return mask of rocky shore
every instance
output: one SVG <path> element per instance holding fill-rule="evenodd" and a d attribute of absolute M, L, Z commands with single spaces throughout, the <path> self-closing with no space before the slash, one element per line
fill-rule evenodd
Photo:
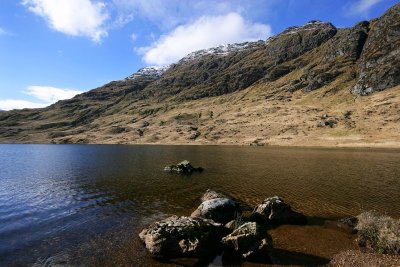
<path fill-rule="evenodd" d="M 214 259 L 221 256 L 231 262 L 247 262 L 267 264 L 277 264 L 276 255 L 288 253 L 274 248 L 274 239 L 280 237 L 276 230 L 287 225 L 298 225 L 295 227 L 312 227 L 313 222 L 303 214 L 294 210 L 281 197 L 275 196 L 266 198 L 257 205 L 250 214 L 243 211 L 238 201 L 222 193 L 208 189 L 201 198 L 201 204 L 188 216 L 178 216 L 174 215 L 151 224 L 143 229 L 139 234 L 139 238 L 146 248 L 151 257 L 164 261 L 177 258 L 187 258 Z M 324 220 L 323 224 L 325 228 L 332 229 L 338 234 L 342 232 L 354 237 L 354 244 L 357 244 L 360 250 L 345 250 L 333 256 L 332 260 L 316 258 L 314 264 L 318 266 L 328 264 L 328 266 L 395 266 L 400 260 L 400 221 L 374 212 L 367 212 L 355 217 L 348 217 L 337 220 Z M 291 233 L 279 232 L 286 235 Z M 296 265 L 295 261 L 290 263 Z"/>
<path fill-rule="evenodd" d="M 273 246 L 273 239 L 268 233 L 268 229 L 284 224 L 306 225 L 307 221 L 306 216 L 293 210 L 282 198 L 276 196 L 267 198 L 255 208 L 250 216 L 244 216 L 237 201 L 223 194 L 208 189 L 201 198 L 202 203 L 198 207 L 190 216 L 172 216 L 152 224 L 141 231 L 139 237 L 152 257 L 166 259 L 177 257 L 193 257 L 216 256 L 222 253 L 246 260 L 269 260 L 269 253 Z"/>

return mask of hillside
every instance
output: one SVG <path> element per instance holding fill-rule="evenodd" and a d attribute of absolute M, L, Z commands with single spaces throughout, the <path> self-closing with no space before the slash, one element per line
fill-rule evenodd
<path fill-rule="evenodd" d="M 192 53 L 171 66 L 160 68 L 145 68 L 123 80 L 112 82 L 68 100 L 60 101 L 46 108 L 18 110 L 0 113 L 0 143 L 120 143 L 125 144 L 148 143 L 177 144 L 229 144 L 339 146 L 371 146 L 400 147 L 400 4 L 396 4 L 378 19 L 358 23 L 351 28 L 339 29 L 329 23 L 312 21 L 302 26 L 289 28 L 268 40 L 250 43 L 225 45 Z"/>

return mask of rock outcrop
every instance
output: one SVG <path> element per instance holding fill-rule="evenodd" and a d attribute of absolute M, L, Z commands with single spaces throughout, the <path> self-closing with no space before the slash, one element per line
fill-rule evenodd
<path fill-rule="evenodd" d="M 142 230 L 139 236 L 143 243 L 144 242 L 148 251 L 153 257 L 164 258 L 171 258 L 185 256 L 201 256 L 213 252 L 213 248 L 218 247 L 220 243 L 219 241 L 226 233 L 226 229 L 220 224 L 200 218 L 195 218 L 180 216 L 173 216 L 158 222 L 154 223 Z"/>
<path fill-rule="evenodd" d="M 367 21 L 362 21 L 351 28 L 343 29 L 339 29 L 336 35 L 329 42 L 322 58 L 322 63 L 334 63 L 338 61 L 348 61 L 353 62 L 357 61 L 360 57 L 364 46 L 367 39 L 370 23 Z"/>
<path fill-rule="evenodd" d="M 265 199 L 265 200 L 260 204 L 255 208 L 251 216 L 251 219 L 259 222 L 273 225 L 290 224 L 299 225 L 303 225 L 307 223 L 307 218 L 302 214 L 292 210 L 290 206 L 282 200 L 284 199 L 276 196 Z"/>
<path fill-rule="evenodd" d="M 238 254 L 244 259 L 255 258 L 266 258 L 270 249 L 272 248 L 272 239 L 264 227 L 254 222 L 247 222 L 239 227 L 226 237 L 222 238 L 222 242 L 229 250 L 233 251 Z"/>
<path fill-rule="evenodd" d="M 336 34 L 337 30 L 332 24 L 318 21 L 310 21 L 310 22 L 300 27 L 290 27 L 285 30 L 282 33 L 267 40 L 267 45 L 266 49 L 267 53 L 277 64 L 297 57 L 319 46 L 331 38 Z"/>

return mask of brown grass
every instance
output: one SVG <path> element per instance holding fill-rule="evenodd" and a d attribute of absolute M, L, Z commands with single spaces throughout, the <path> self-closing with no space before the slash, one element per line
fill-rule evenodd
<path fill-rule="evenodd" d="M 358 221 L 356 228 L 358 231 L 358 241 L 359 245 L 366 248 L 380 253 L 399 254 L 400 252 L 400 221 L 392 218 L 388 216 L 381 215 L 372 211 L 371 211 L 360 214 L 358 217 L 357 215 Z"/>

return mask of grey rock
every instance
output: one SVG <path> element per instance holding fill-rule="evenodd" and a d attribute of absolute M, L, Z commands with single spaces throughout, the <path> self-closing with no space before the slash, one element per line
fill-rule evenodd
<path fill-rule="evenodd" d="M 227 198 L 214 198 L 209 200 L 204 201 L 191 215 L 191 217 L 200 218 L 210 219 L 216 222 L 224 224 L 228 223 L 230 221 L 235 219 L 241 212 L 239 205 L 234 200 Z"/>
<path fill-rule="evenodd" d="M 327 127 L 334 128 L 338 123 L 338 119 L 336 118 L 324 118 L 326 119 L 322 119 L 320 122 L 319 121 L 317 126 L 320 127 Z"/>
<path fill-rule="evenodd" d="M 194 130 L 190 131 L 190 134 L 188 138 L 190 140 L 194 140 L 198 138 L 201 134 L 201 132 L 197 130 Z"/>
<path fill-rule="evenodd" d="M 272 239 L 264 227 L 260 225 L 255 222 L 247 222 L 239 227 L 226 237 L 222 238 L 222 242 L 229 250 L 233 251 L 238 254 L 245 259 L 252 258 L 263 257 L 267 256 L 272 247 Z"/>
<path fill-rule="evenodd" d="M 341 74 L 340 72 L 336 70 L 332 70 L 330 66 L 324 67 L 317 66 L 312 68 L 308 69 L 304 75 L 302 75 L 301 79 L 306 86 L 303 90 L 307 92 L 313 91 L 331 83 L 335 78 Z"/>
<path fill-rule="evenodd" d="M 251 220 L 273 225 L 288 224 L 303 225 L 307 223 L 307 218 L 302 214 L 292 210 L 290 206 L 283 201 L 279 196 L 275 196 L 266 199 L 260 204 L 255 208 L 251 216 Z"/>
<path fill-rule="evenodd" d="M 154 223 L 142 230 L 139 236 L 149 252 L 153 257 L 164 258 L 171 258 L 185 256 L 201 256 L 213 252 L 213 248 L 218 248 L 220 240 L 226 233 L 226 229 L 220 224 L 200 218 L 193 218 L 182 216 L 173 216 L 158 222 Z"/>

